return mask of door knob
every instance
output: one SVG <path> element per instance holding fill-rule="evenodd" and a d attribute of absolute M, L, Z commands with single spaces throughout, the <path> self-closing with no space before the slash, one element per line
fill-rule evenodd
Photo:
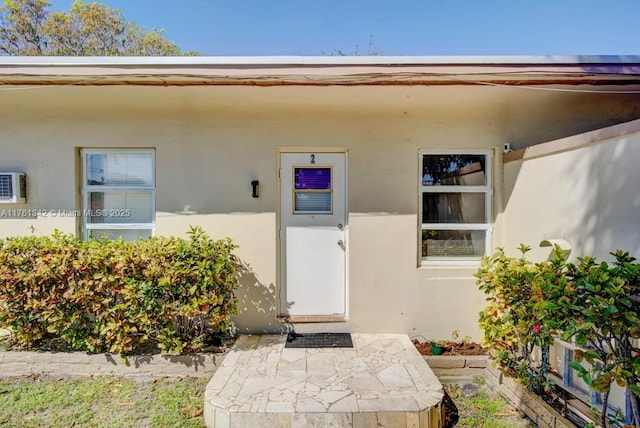
<path fill-rule="evenodd" d="M 339 230 L 343 230 L 344 227 L 343 224 L 338 224 L 338 226 L 337 226 Z"/>
<path fill-rule="evenodd" d="M 344 244 L 343 240 L 339 240 L 338 239 L 337 244 L 342 247 L 344 246 Z"/>

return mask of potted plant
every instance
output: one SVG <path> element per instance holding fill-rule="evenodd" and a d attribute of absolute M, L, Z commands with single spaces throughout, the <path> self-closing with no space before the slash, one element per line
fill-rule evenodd
<path fill-rule="evenodd" d="M 436 341 L 431 341 L 431 350 L 433 355 L 440 355 L 443 353 L 447 342 L 443 340 L 440 340 Z"/>

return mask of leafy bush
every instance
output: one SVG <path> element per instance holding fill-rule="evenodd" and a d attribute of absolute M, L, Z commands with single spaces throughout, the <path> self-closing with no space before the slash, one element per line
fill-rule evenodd
<path fill-rule="evenodd" d="M 553 316 L 558 307 L 553 295 L 557 289 L 555 282 L 563 282 L 562 277 L 564 255 L 556 248 L 553 260 L 535 264 L 524 257 L 530 248 L 525 246 L 520 246 L 521 257 L 507 257 L 504 250 L 500 249 L 490 257 L 484 259 L 476 275 L 478 285 L 487 295 L 488 306 L 480 313 L 480 326 L 484 331 L 484 340 L 493 358 L 505 369 L 531 390 L 542 393 L 548 386 L 545 375 L 548 371 L 548 347 L 553 343 L 557 325 L 554 320 Z M 536 346 L 542 350 L 542 360 L 538 366 L 532 365 L 532 357 Z"/>
<path fill-rule="evenodd" d="M 602 394 L 601 425 L 606 428 L 608 396 L 613 382 L 629 389 L 635 427 L 640 427 L 640 410 L 638 404 L 640 393 L 640 352 L 637 341 L 640 337 L 640 264 L 635 263 L 636 259 L 621 251 L 614 253 L 615 262 L 610 265 L 605 262 L 599 264 L 591 257 L 579 258 L 577 264 L 565 263 L 563 251 L 556 246 L 550 260 L 535 264 L 525 258 L 528 247 L 521 246 L 521 258 L 507 257 L 502 249 L 484 260 L 476 275 L 480 289 L 486 293 L 489 304 L 480 314 L 480 325 L 483 329 L 486 343 L 492 355 L 503 368 L 531 389 L 539 393 L 547 386 L 548 348 L 556 336 L 579 345 L 584 349 L 575 351 L 575 360 L 570 365 L 589 386 L 591 390 Z M 536 345 L 542 350 L 542 362 L 537 366 L 531 363 L 531 355 Z"/>
<path fill-rule="evenodd" d="M 0 326 L 13 329 L 15 347 L 26 349 L 52 349 L 118 353 L 124 355 L 154 347 L 171 354 L 197 350 L 229 329 L 231 315 L 236 313 L 237 302 L 234 293 L 237 283 L 235 273 L 239 263 L 233 252 L 236 246 L 228 239 L 217 241 L 210 239 L 201 228 L 191 228 L 188 239 L 159 237 L 131 242 L 103 240 L 80 241 L 72 235 L 56 232 L 52 236 L 8 238 L 0 241 Z"/>
<path fill-rule="evenodd" d="M 615 382 L 621 387 L 627 387 L 631 393 L 630 400 L 636 427 L 640 427 L 640 410 L 638 403 L 640 396 L 640 352 L 637 341 L 640 337 L 640 265 L 626 252 L 619 251 L 612 253 L 615 259 L 611 265 L 605 262 L 599 263 L 592 257 L 580 258 L 577 264 L 568 264 L 567 275 L 572 285 L 569 303 L 565 306 L 562 321 L 563 339 L 568 340 L 572 339 L 586 350 L 575 352 L 575 360 L 569 364 L 589 386 L 591 390 L 602 394 L 601 426 L 607 426 L 606 411 L 611 385 Z"/>

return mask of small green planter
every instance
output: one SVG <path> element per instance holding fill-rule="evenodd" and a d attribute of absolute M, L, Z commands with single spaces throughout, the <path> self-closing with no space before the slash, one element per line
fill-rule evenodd
<path fill-rule="evenodd" d="M 440 346 L 435 343 L 431 343 L 431 350 L 433 355 L 441 355 L 444 351 L 444 347 L 442 346 Z"/>

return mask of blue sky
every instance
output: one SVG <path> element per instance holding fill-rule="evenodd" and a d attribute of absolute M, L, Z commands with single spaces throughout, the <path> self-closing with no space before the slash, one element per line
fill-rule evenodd
<path fill-rule="evenodd" d="M 350 0 L 102 0 L 105 4 L 122 10 L 126 18 L 146 28 L 165 29 L 165 37 L 185 50 L 195 50 L 204 55 L 322 55 L 339 49 L 347 54 L 368 53 L 370 44 L 383 55 L 613 55 L 640 53 L 640 0 L 597 1 L 593 0 L 432 0 L 414 1 Z M 74 0 L 50 0 L 53 10 L 68 10 Z"/>

